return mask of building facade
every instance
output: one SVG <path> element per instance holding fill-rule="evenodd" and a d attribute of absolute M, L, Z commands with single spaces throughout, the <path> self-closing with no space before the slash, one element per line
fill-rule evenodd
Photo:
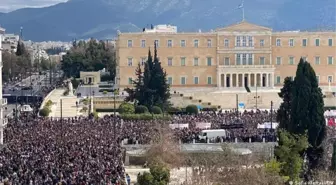
<path fill-rule="evenodd" d="M 7 103 L 7 99 L 3 98 L 2 95 L 2 65 L 3 67 L 2 58 L 2 50 L 3 50 L 2 46 L 2 42 L 0 42 L 0 104 L 1 102 L 0 109 L 0 145 L 2 145 L 4 144 L 3 140 L 4 136 L 4 127 L 5 127 L 7 123 L 7 119 L 3 117 L 3 105 L 4 107 Z M 0 33 L 0 41 L 2 40 L 2 36 Z"/>
<path fill-rule="evenodd" d="M 132 86 L 131 82 L 136 78 L 135 70 L 139 62 L 143 66 L 147 58 L 149 48 L 153 49 L 155 41 L 158 47 L 158 54 L 161 64 L 167 73 L 167 81 L 173 87 L 217 87 L 221 89 L 242 88 L 246 86 L 252 87 L 271 88 L 282 85 L 285 77 L 289 76 L 291 77 L 295 76 L 297 65 L 301 57 L 311 63 L 316 73 L 320 86 L 335 86 L 336 76 L 336 32 L 302 32 L 298 31 L 276 32 L 269 28 L 253 24 L 244 21 L 237 24 L 232 25 L 209 32 L 202 33 L 201 31 L 192 33 L 184 33 L 175 31 L 159 32 L 147 32 L 147 31 L 136 33 L 119 33 L 116 44 L 117 62 L 116 82 L 120 88 L 123 88 Z"/>

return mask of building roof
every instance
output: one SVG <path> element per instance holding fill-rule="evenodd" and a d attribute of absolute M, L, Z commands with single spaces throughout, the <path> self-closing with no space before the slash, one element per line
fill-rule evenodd
<path fill-rule="evenodd" d="M 224 31 L 270 31 L 271 33 L 272 29 L 270 28 L 254 24 L 244 21 L 241 22 L 237 23 L 221 28 L 216 29 L 217 32 Z"/>

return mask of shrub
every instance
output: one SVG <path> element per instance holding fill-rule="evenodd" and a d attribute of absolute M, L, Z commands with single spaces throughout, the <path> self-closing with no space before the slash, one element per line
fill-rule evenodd
<path fill-rule="evenodd" d="M 105 91 L 110 92 L 114 92 L 114 89 L 99 89 L 99 92 L 104 92 Z"/>
<path fill-rule="evenodd" d="M 39 115 L 43 117 L 45 117 L 49 116 L 50 112 L 51 112 L 50 109 L 49 109 L 46 107 L 42 108 L 39 112 Z"/>
<path fill-rule="evenodd" d="M 139 105 L 135 107 L 135 113 L 138 114 L 148 113 L 149 112 L 147 107 L 142 105 Z"/>
<path fill-rule="evenodd" d="M 187 114 L 185 110 L 185 108 L 174 107 L 170 107 L 167 109 L 167 113 L 169 114 L 176 115 L 182 114 L 183 115 Z"/>
<path fill-rule="evenodd" d="M 110 85 L 99 85 L 99 88 L 112 88 L 114 86 Z"/>
<path fill-rule="evenodd" d="M 161 120 L 170 120 L 171 118 L 171 116 L 170 115 L 156 114 L 152 114 L 154 115 L 147 113 L 145 114 L 122 114 L 120 115 L 122 119 L 127 120 L 150 120 L 154 119 Z"/>
<path fill-rule="evenodd" d="M 153 106 L 151 110 L 152 113 L 155 114 L 162 114 L 162 112 L 161 108 L 157 106 Z"/>
<path fill-rule="evenodd" d="M 186 112 L 189 114 L 198 114 L 198 109 L 196 105 L 188 105 L 186 108 Z"/>
<path fill-rule="evenodd" d="M 166 110 L 169 112 L 178 112 L 182 111 L 182 109 L 178 107 L 170 107 Z"/>
<path fill-rule="evenodd" d="M 336 110 L 336 106 L 330 106 L 328 107 L 328 106 L 323 108 L 326 110 Z"/>
<path fill-rule="evenodd" d="M 45 105 L 45 106 L 50 107 L 51 106 L 53 102 L 50 100 L 48 100 Z"/>
<path fill-rule="evenodd" d="M 122 114 L 133 114 L 135 111 L 134 106 L 132 104 L 126 103 L 122 103 L 119 107 L 119 112 Z"/>

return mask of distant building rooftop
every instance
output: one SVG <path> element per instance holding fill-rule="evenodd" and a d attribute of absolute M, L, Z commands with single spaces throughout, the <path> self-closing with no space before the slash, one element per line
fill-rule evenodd
<path fill-rule="evenodd" d="M 5 28 L 2 28 L 0 25 L 0 34 L 5 34 Z"/>
<path fill-rule="evenodd" d="M 151 28 L 145 28 L 144 27 L 143 32 L 148 33 L 177 33 L 177 26 L 167 25 L 157 25 L 155 26 L 151 25 Z"/>

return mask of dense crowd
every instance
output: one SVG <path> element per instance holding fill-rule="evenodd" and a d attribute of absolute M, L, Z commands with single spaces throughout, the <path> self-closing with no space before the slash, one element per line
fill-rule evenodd
<path fill-rule="evenodd" d="M 120 184 L 120 180 L 124 178 L 124 170 L 122 162 L 122 151 L 118 141 L 113 138 L 113 128 L 110 124 L 111 120 L 108 118 L 97 121 L 89 120 L 85 118 L 73 119 L 59 121 L 46 119 L 36 119 L 32 121 L 15 125 L 11 124 L 6 128 L 5 135 L 6 146 L 0 151 L 0 175 L 3 180 L 7 180 L 15 184 L 53 185 L 58 183 L 67 184 Z"/>
<path fill-rule="evenodd" d="M 17 122 L 11 121 L 5 130 L 4 137 L 4 141 L 6 144 L 0 152 L 0 176 L 1 180 L 8 180 L 14 184 L 45 185 L 60 183 L 67 184 L 121 184 L 125 178 L 123 163 L 124 152 L 121 145 L 122 141 L 128 140 L 129 144 L 148 144 L 158 135 L 160 127 L 172 124 L 188 125 L 188 127 L 171 129 L 175 136 L 183 142 L 191 142 L 198 140 L 198 136 L 203 128 L 198 127 L 198 123 L 211 123 L 211 129 L 227 128 L 230 134 L 220 140 L 229 142 L 235 140 L 236 137 L 239 142 L 262 142 L 264 137 L 266 141 L 275 141 L 275 132 L 271 129 L 258 129 L 258 125 L 275 120 L 275 112 L 263 111 L 260 110 L 256 112 L 248 111 L 238 113 L 234 111 L 204 112 L 197 115 L 176 115 L 170 120 L 145 120 L 141 121 L 123 120 L 119 117 L 107 116 L 97 119 L 93 119 L 81 117 L 75 118 L 67 118 L 62 120 L 37 118 L 33 119 L 21 119 Z M 209 138 L 213 142 L 219 141 L 220 138 Z M 230 128 L 226 126 L 234 126 Z"/>

